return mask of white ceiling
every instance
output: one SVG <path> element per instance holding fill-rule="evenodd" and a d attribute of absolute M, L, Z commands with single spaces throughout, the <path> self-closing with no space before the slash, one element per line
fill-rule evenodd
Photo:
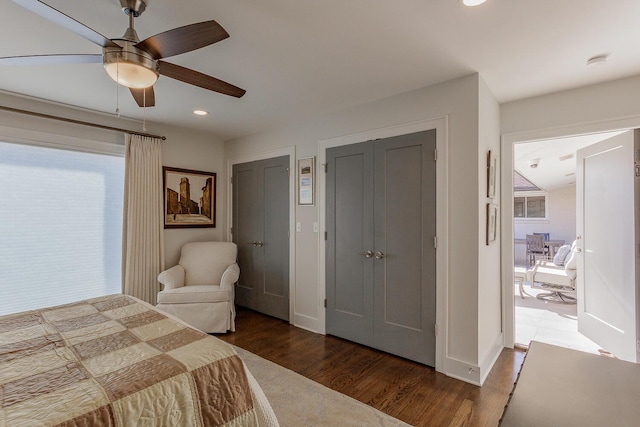
<path fill-rule="evenodd" d="M 234 138 L 459 77 L 478 71 L 501 103 L 537 95 L 640 74 L 640 2 L 636 0 L 489 0 L 483 5 L 471 8 L 462 6 L 458 0 L 231 0 L 151 0 L 148 9 L 135 23 L 140 39 L 180 26 L 215 18 L 230 34 L 230 38 L 199 50 L 166 60 L 220 78 L 248 91 L 240 100 L 198 88 L 161 76 L 155 87 L 157 106 L 143 113 L 124 88 L 119 90 L 119 108 L 123 116 L 191 127 L 214 133 L 224 139 Z M 100 65 L 0 66 L 0 89 L 109 113 L 116 110 L 116 87 Z M 0 0 L 0 56 L 58 53 L 100 53 L 99 47 L 7 0 Z M 118 0 L 45 0 L 54 7 L 111 39 L 122 36 L 129 20 L 121 11 Z M 610 54 L 607 65 L 590 69 L 584 65 L 591 56 Z M 208 110 L 210 115 L 201 119 L 190 112 L 196 108 Z"/>
<path fill-rule="evenodd" d="M 550 191 L 576 184 L 576 152 L 580 149 L 620 134 L 624 131 L 608 132 L 579 136 L 554 139 L 514 145 L 514 169 L 539 188 L 546 191 Z M 535 169 L 532 164 L 536 165 Z"/>

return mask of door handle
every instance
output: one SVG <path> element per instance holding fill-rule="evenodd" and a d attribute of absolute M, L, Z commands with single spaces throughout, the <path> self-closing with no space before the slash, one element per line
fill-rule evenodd
<path fill-rule="evenodd" d="M 257 241 L 256 243 L 255 241 L 255 246 L 260 247 L 261 247 L 265 244 L 261 241 Z"/>
<path fill-rule="evenodd" d="M 373 252 L 370 250 L 365 250 L 367 251 L 360 252 L 359 255 L 362 255 L 366 257 L 366 258 L 370 258 L 373 257 Z"/>
<path fill-rule="evenodd" d="M 376 251 L 375 254 L 375 258 L 378 259 L 382 259 L 386 257 L 387 255 L 380 251 Z"/>

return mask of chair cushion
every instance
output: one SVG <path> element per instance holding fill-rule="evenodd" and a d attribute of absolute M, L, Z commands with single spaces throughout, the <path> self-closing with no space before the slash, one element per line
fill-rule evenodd
<path fill-rule="evenodd" d="M 558 285 L 561 286 L 572 286 L 576 276 L 576 270 L 565 270 L 564 268 L 546 264 L 546 265 L 538 265 L 533 275 L 533 281 L 538 282 Z"/>
<path fill-rule="evenodd" d="M 567 257 L 565 263 L 565 269 L 568 271 L 575 271 L 577 268 L 577 257 L 578 257 L 576 248 L 573 248 L 570 253 Z"/>
<path fill-rule="evenodd" d="M 555 265 L 562 266 L 564 265 L 571 250 L 571 246 L 569 245 L 564 245 L 559 247 L 553 259 L 553 262 Z"/>
<path fill-rule="evenodd" d="M 200 303 L 208 303 L 230 301 L 230 291 L 222 289 L 216 285 L 193 285 L 183 287 L 165 290 L 158 293 L 158 304 L 177 304 Z"/>

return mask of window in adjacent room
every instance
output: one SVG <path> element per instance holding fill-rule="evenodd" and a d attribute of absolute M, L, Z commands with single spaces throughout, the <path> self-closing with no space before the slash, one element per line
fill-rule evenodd
<path fill-rule="evenodd" d="M 518 172 L 514 170 L 514 218 L 519 219 L 545 219 L 547 208 L 547 193 L 538 187 Z"/>
<path fill-rule="evenodd" d="M 104 154 L 13 143 L 0 142 L 0 315 L 37 308 L 72 302 L 81 299 L 121 292 L 121 268 L 124 162 L 122 154 Z"/>
<path fill-rule="evenodd" d="M 527 218 L 542 219 L 546 218 L 546 195 L 542 194 L 534 195 L 524 195 L 516 193 L 514 197 L 514 218 Z"/>

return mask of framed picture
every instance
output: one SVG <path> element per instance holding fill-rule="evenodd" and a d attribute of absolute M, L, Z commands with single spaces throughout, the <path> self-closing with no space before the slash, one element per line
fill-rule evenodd
<path fill-rule="evenodd" d="M 311 157 L 307 158 L 298 159 L 298 205 L 315 205 L 315 190 L 314 186 L 315 180 L 315 157 Z"/>
<path fill-rule="evenodd" d="M 491 203 L 486 203 L 486 245 L 490 245 L 496 241 L 497 235 L 498 206 Z"/>
<path fill-rule="evenodd" d="M 215 227 L 215 203 L 216 173 L 198 171 L 168 167 L 163 167 L 164 197 L 164 228 Z"/>
<path fill-rule="evenodd" d="M 487 197 L 492 199 L 495 198 L 496 190 L 496 184 L 497 162 L 497 157 L 493 151 L 489 150 L 487 153 Z"/>

